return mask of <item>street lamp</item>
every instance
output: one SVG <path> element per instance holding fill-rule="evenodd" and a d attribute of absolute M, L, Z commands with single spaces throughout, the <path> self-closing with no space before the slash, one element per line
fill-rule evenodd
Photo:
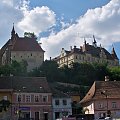
<path fill-rule="evenodd" d="M 107 117 L 110 117 L 111 113 L 109 109 L 108 108 L 108 97 L 107 90 L 106 92 L 105 90 L 100 93 L 105 96 L 106 100 L 106 105 L 107 103 L 106 109 L 106 113 Z"/>
<path fill-rule="evenodd" d="M 19 89 L 18 101 L 18 120 L 20 119 L 20 106 L 21 98 L 20 91 Z"/>
<path fill-rule="evenodd" d="M 20 95 L 21 91 L 22 90 L 18 90 L 19 94 L 18 95 L 18 120 L 20 120 L 20 118 L 21 116 L 20 117 L 21 112 L 20 107 L 21 97 L 21 93 Z M 23 86 L 22 89 L 23 91 L 27 88 Z"/>

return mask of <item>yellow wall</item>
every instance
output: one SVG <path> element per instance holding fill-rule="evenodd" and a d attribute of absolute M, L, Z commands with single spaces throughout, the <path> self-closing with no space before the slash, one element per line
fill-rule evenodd
<path fill-rule="evenodd" d="M 11 97 L 12 99 L 11 92 L 0 92 L 0 100 L 3 100 L 4 96 L 7 96 L 7 101 L 8 99 L 11 103 Z"/>
<path fill-rule="evenodd" d="M 34 51 L 12 51 L 11 56 L 12 60 L 15 60 L 19 62 L 23 60 L 26 60 L 28 64 L 27 69 L 29 71 L 36 67 L 38 67 L 43 63 L 44 59 L 44 52 Z"/>
<path fill-rule="evenodd" d="M 76 95 L 77 96 L 71 96 L 72 101 L 80 102 L 80 96 Z"/>

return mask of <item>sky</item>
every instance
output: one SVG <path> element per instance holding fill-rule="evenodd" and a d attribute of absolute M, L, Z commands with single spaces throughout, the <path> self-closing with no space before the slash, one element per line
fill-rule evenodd
<path fill-rule="evenodd" d="M 110 52 L 111 52 L 113 45 L 114 47 L 119 59 L 120 59 L 120 0 L 0 0 L 0 47 L 1 47 L 10 39 L 11 35 L 11 31 L 14 23 L 15 30 L 18 34 L 19 36 L 23 36 L 25 31 L 26 32 L 33 32 L 37 35 L 37 39 L 39 43 L 42 43 L 41 46 L 46 52 L 45 53 L 45 59 L 49 59 L 51 57 L 53 58 L 59 55 L 62 48 L 65 48 L 66 50 L 70 50 L 70 46 L 75 46 L 75 45 L 79 48 L 83 45 L 84 41 L 84 37 L 86 39 L 87 43 L 92 44 L 93 38 L 92 36 L 94 35 L 96 39 L 98 47 L 101 43 L 101 46 L 105 48 Z"/>

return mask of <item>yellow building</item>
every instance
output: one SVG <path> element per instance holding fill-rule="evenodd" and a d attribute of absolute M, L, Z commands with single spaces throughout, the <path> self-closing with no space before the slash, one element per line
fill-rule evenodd
<path fill-rule="evenodd" d="M 83 46 L 80 46 L 80 48 L 77 48 L 75 45 L 73 49 L 71 45 L 70 50 L 71 51 L 68 51 L 63 48 L 62 48 L 61 52 L 59 56 L 54 58 L 53 60 L 57 62 L 59 66 L 59 67 L 63 67 L 65 65 L 70 66 L 72 62 L 73 63 L 77 62 L 80 63 L 108 63 L 109 66 L 117 66 L 119 65 L 119 61 L 115 51 L 114 48 L 113 46 L 113 48 L 111 53 L 110 53 L 104 48 L 100 46 L 101 47 L 98 47 L 96 41 L 94 37 L 93 45 L 90 45 L 85 41 Z"/>
<path fill-rule="evenodd" d="M 2 65 L 11 63 L 12 60 L 15 60 L 19 62 L 23 60 L 26 61 L 28 66 L 27 65 L 27 70 L 29 71 L 36 67 L 38 67 L 43 63 L 44 59 L 44 53 L 45 51 L 41 48 L 40 44 L 36 41 L 36 37 L 34 36 L 29 37 L 25 36 L 23 37 L 19 37 L 17 33 L 15 33 L 14 26 L 13 27 L 11 34 L 11 39 L 9 39 L 5 45 L 1 48 L 0 53 L 0 62 Z"/>

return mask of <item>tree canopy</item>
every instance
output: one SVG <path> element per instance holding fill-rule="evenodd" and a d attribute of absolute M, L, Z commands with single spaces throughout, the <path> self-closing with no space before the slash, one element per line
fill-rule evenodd
<path fill-rule="evenodd" d="M 34 31 L 33 33 L 29 32 L 25 32 L 24 35 L 24 37 L 33 38 L 37 38 L 35 34 L 34 35 Z"/>
<path fill-rule="evenodd" d="M 77 84 L 86 86 L 90 86 L 92 85 L 94 81 L 103 81 L 105 76 L 109 76 L 111 80 L 120 80 L 120 68 L 119 66 L 115 67 L 110 67 L 106 64 L 99 64 L 79 63 L 72 63 L 70 67 L 66 66 L 59 68 L 57 63 L 54 61 L 48 60 L 44 61 L 42 65 L 40 67 L 36 68 L 29 72 L 27 72 L 27 62 L 23 60 L 23 61 L 20 62 L 14 61 L 9 65 L 4 65 L 0 67 L 0 75 L 8 76 L 11 74 L 13 74 L 15 76 L 21 76 L 46 77 L 49 83 L 50 82 L 63 82 Z"/>

